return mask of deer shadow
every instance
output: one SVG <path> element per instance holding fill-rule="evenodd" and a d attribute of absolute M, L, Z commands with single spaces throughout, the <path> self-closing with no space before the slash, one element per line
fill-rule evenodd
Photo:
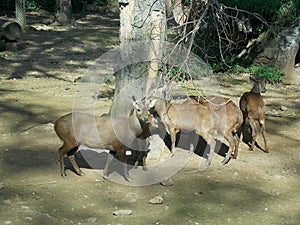
<path fill-rule="evenodd" d="M 175 147 L 181 148 L 185 150 L 190 151 L 191 147 L 191 143 L 193 146 L 193 152 L 197 155 L 206 159 L 208 159 L 208 155 L 210 151 L 210 147 L 204 139 L 193 131 L 192 132 L 188 131 L 181 131 L 176 134 L 176 140 Z M 164 143 L 171 152 L 171 138 L 169 134 L 162 128 L 156 130 L 152 133 L 159 135 L 162 140 L 163 138 Z M 214 151 L 217 154 L 223 157 L 225 157 L 229 149 L 227 145 L 223 143 L 219 140 L 214 140 L 216 141 L 216 145 Z"/>
<path fill-rule="evenodd" d="M 114 157 L 109 167 L 107 175 L 109 176 L 111 173 L 115 172 L 124 177 L 123 164 L 119 159 L 116 153 L 116 152 L 104 150 L 92 149 L 86 148 L 82 148 L 84 149 L 79 149 L 75 154 L 75 159 L 77 163 L 80 168 L 99 170 L 103 170 L 105 166 L 108 154 L 112 154 Z M 127 159 L 127 167 L 128 171 L 129 171 L 134 168 L 135 168 L 135 163 L 137 159 L 135 154 L 133 154 L 134 150 L 130 150 L 129 152 L 132 152 L 126 157 Z M 70 161 L 66 156 L 64 159 L 64 165 L 66 170 L 69 170 L 76 174 L 77 174 L 72 165 Z"/>

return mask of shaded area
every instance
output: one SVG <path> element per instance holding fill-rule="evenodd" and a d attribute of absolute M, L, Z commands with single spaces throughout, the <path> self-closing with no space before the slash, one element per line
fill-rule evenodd
<path fill-rule="evenodd" d="M 1 76 L 11 79 L 15 78 L 19 79 L 30 76 L 35 77 L 45 77 L 73 81 L 78 77 L 82 76 L 83 70 L 88 68 L 90 62 L 95 60 L 114 45 L 118 44 L 118 27 L 119 23 L 117 15 L 105 16 L 100 16 L 96 13 L 94 16 L 88 15 L 82 15 L 77 21 L 79 25 L 73 28 L 67 27 L 61 27 L 57 28 L 44 24 L 36 19 L 31 19 L 30 14 L 28 17 L 28 23 L 32 28 L 23 33 L 18 45 L 18 51 L 15 53 L 7 53 L 4 59 L 0 60 L 0 68 Z M 62 76 L 67 71 L 75 74 L 74 75 Z M 11 65 L 9 69 L 4 67 L 4 63 Z M 41 36 L 46 38 L 41 40 Z M 58 73 L 57 69 L 62 72 Z"/>

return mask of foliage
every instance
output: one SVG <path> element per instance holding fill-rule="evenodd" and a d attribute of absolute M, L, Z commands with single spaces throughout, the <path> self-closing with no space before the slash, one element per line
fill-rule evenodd
<path fill-rule="evenodd" d="M 185 42 L 190 45 L 189 40 L 193 39 L 193 44 L 192 51 L 209 63 L 215 72 L 230 70 L 240 63 L 241 59 L 236 58 L 246 47 L 250 40 L 256 39 L 261 34 L 266 31 L 271 30 L 275 31 L 280 30 L 284 27 L 291 27 L 300 15 L 300 0 L 267 0 L 263 1 L 259 0 L 220 0 L 218 1 L 210 1 L 206 4 L 201 1 L 183 1 L 185 6 L 188 7 L 190 6 L 186 3 L 193 2 L 193 6 L 190 9 L 189 20 L 186 24 L 185 29 L 180 30 L 181 36 L 179 39 L 183 36 L 187 37 Z M 244 65 L 248 65 L 252 63 L 251 59 L 256 56 L 250 56 L 247 62 L 243 61 Z M 244 25 L 249 24 L 249 30 L 240 27 L 241 21 Z M 199 29 L 194 29 L 199 25 Z"/>
<path fill-rule="evenodd" d="M 290 26 L 290 24 L 294 23 L 295 19 L 296 20 L 300 13 L 300 0 L 294 1 L 296 0 L 285 0 L 287 1 L 283 1 L 283 3 L 280 7 L 277 13 L 277 22 L 279 25 L 280 26 Z"/>
<path fill-rule="evenodd" d="M 26 10 L 32 11 L 40 9 L 40 6 L 33 0 L 28 0 L 25 2 Z"/>
<path fill-rule="evenodd" d="M 100 6 L 109 6 L 115 4 L 113 3 L 117 1 L 115 0 L 93 0 L 91 1 L 93 5 L 94 4 Z"/>
<path fill-rule="evenodd" d="M 54 12 L 55 11 L 55 7 L 56 1 L 54 0 L 26 0 L 25 2 L 27 10 L 32 11 L 42 9 L 50 12 Z M 76 0 L 72 0 L 72 8 L 74 12 L 77 12 L 82 11 L 84 1 L 88 4 L 94 4 L 98 6 L 104 6 L 113 5 L 113 3 L 117 1 L 115 0 L 84 0 L 80 1 Z M 5 14 L 8 12 L 14 11 L 15 7 L 15 2 L 10 0 L 1 0 L 0 3 L 0 14 Z"/>
<path fill-rule="evenodd" d="M 263 0 L 265 1 L 257 0 L 219 0 L 219 2 L 232 7 L 236 7 L 240 9 L 245 10 L 252 13 L 256 13 L 260 15 L 271 23 L 278 23 L 279 26 L 285 26 L 289 24 L 289 22 L 293 22 L 300 14 L 300 0 Z"/>
<path fill-rule="evenodd" d="M 267 19 L 268 19 L 269 22 L 274 21 L 275 21 L 276 17 L 276 15 L 280 7 L 281 3 L 281 1 L 267 0 L 262 1 L 260 0 L 250 0 L 252 1 L 246 0 L 220 0 L 219 2 L 227 6 L 233 7 L 237 7 L 238 9 L 245 10 L 252 13 L 256 13 Z"/>
<path fill-rule="evenodd" d="M 55 1 L 51 0 L 26 0 L 26 9 L 32 11 L 36 10 L 43 9 L 50 12 L 54 12 L 55 8 Z"/>
<path fill-rule="evenodd" d="M 185 72 L 182 68 L 175 66 L 167 69 L 166 79 L 173 80 L 179 82 L 187 81 L 193 79 L 193 80 L 197 80 L 201 78 L 201 77 L 205 77 L 211 74 L 212 74 L 212 72 L 209 67 L 202 66 L 196 65 L 191 65 L 191 68 L 189 69 L 190 73 Z"/>
<path fill-rule="evenodd" d="M 178 82 L 185 81 L 183 80 L 188 80 L 188 78 L 185 73 L 180 69 L 182 68 L 177 67 L 173 67 L 169 69 L 166 77 L 171 80 L 174 80 Z"/>
<path fill-rule="evenodd" d="M 212 62 L 211 65 L 213 70 L 215 71 L 222 72 L 234 69 L 237 65 L 237 63 L 235 59 L 235 57 L 228 55 L 226 55 L 224 59 L 225 60 L 223 60 L 216 62 Z"/>
<path fill-rule="evenodd" d="M 271 83 L 272 84 L 281 82 L 283 78 L 283 73 L 281 72 L 277 69 L 273 67 L 265 66 L 257 66 L 251 65 L 251 66 L 242 70 L 241 72 L 247 72 L 251 74 L 256 78 L 265 78 L 267 82 Z"/>

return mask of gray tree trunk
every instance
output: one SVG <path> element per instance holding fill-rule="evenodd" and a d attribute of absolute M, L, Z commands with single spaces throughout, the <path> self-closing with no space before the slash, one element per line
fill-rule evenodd
<path fill-rule="evenodd" d="M 25 0 L 15 0 L 16 17 L 16 22 L 18 22 L 24 31 L 26 24 L 26 13 Z"/>
<path fill-rule="evenodd" d="M 112 115 L 127 116 L 131 106 L 130 96 L 133 95 L 138 99 L 142 98 L 153 81 L 156 80 L 162 54 L 161 49 L 165 42 L 166 30 L 165 0 L 132 0 L 128 1 L 122 0 L 120 4 L 120 51 L 122 63 L 119 64 L 125 64 L 125 66 L 116 72 L 116 86 L 114 100 L 111 109 Z"/>

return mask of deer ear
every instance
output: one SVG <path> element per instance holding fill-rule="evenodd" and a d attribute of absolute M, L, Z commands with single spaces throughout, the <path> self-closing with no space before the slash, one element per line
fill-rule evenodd
<path fill-rule="evenodd" d="M 132 102 L 136 102 L 136 100 L 135 96 L 131 96 Z"/>

